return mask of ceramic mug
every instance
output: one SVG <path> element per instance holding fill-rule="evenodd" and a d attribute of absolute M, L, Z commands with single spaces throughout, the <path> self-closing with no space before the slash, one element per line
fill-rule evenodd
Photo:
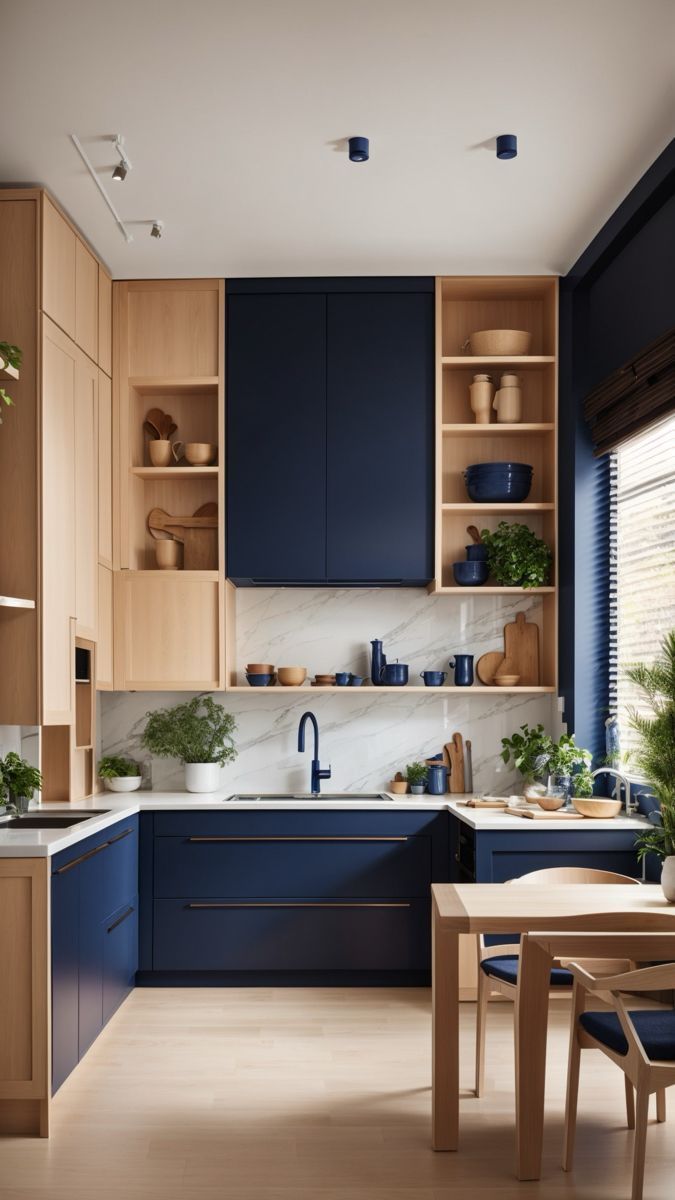
<path fill-rule="evenodd" d="M 448 664 L 454 671 L 454 680 L 455 686 L 471 686 L 474 681 L 473 663 L 474 659 L 474 655 L 464 654 L 456 654 L 454 659 L 450 659 Z"/>
<path fill-rule="evenodd" d="M 439 670 L 429 670 L 419 673 L 424 682 L 425 686 L 430 687 L 437 687 L 442 686 L 445 681 L 447 673 Z"/>
<path fill-rule="evenodd" d="M 190 443 L 185 443 L 181 441 L 176 441 L 172 448 L 176 463 L 182 456 L 190 466 L 206 466 L 214 462 L 217 452 L 217 446 L 213 444 L 200 442 Z"/>
<path fill-rule="evenodd" d="M 179 543 L 173 539 L 167 539 L 157 540 L 155 544 L 156 561 L 159 569 L 168 570 L 178 569 Z"/>
<path fill-rule="evenodd" d="M 170 465 L 172 461 L 172 448 L 170 440 L 160 439 L 148 441 L 148 452 L 151 464 L 156 467 L 162 467 Z"/>
<path fill-rule="evenodd" d="M 351 677 L 349 672 L 336 672 L 335 678 L 335 682 L 337 686 L 348 686 L 350 682 Z"/>

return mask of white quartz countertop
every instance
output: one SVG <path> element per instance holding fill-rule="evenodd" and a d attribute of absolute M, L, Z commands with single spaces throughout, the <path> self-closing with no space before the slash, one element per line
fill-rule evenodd
<path fill-rule="evenodd" d="M 167 811 L 178 810 L 224 812 L 234 809 L 253 811 L 267 810 L 380 811 L 410 810 L 449 811 L 475 830 L 508 830 L 521 833 L 552 830 L 599 830 L 641 829 L 649 826 L 645 818 L 620 815 L 612 820 L 536 821 L 515 817 L 498 810 L 476 811 L 461 804 L 468 796 L 403 796 L 382 792 L 383 800 L 352 799 L 347 796 L 336 798 L 298 799 L 291 796 L 282 800 L 248 799 L 230 799 L 232 792 L 221 790 L 204 796 L 186 792 L 138 792 L 123 794 L 104 792 L 70 805 L 49 804 L 31 807 L 30 812 L 51 815 L 76 811 L 92 810 L 93 816 L 70 827 L 51 829 L 31 829 L 28 823 L 21 829 L 4 829 L 0 818 L 0 857 L 48 857 L 60 852 L 128 817 L 143 811 Z M 107 810 L 96 816 L 96 810 Z"/>

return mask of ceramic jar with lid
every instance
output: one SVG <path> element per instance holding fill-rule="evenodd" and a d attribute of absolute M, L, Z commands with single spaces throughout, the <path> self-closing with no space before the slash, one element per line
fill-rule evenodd
<path fill-rule="evenodd" d="M 475 374 L 469 389 L 471 408 L 475 415 L 476 423 L 483 424 L 490 423 L 494 389 L 491 376 L 486 374 Z"/>
<path fill-rule="evenodd" d="M 493 405 L 497 413 L 497 423 L 519 423 L 522 418 L 522 395 L 519 376 L 515 374 L 503 374 L 500 381 L 500 386 L 495 395 Z"/>

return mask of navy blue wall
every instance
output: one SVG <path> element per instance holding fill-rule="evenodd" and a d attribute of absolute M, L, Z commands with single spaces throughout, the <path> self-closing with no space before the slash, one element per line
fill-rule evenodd
<path fill-rule="evenodd" d="M 559 486 L 560 520 L 559 547 L 560 617 L 559 640 L 560 682 L 565 705 L 565 719 L 581 743 L 600 755 L 604 754 L 604 723 L 608 702 L 608 555 L 609 516 L 607 490 L 608 459 L 593 459 L 591 438 L 583 416 L 583 400 L 590 390 L 637 352 L 675 324 L 675 144 L 673 140 L 630 193 L 561 282 L 560 321 L 560 397 Z"/>

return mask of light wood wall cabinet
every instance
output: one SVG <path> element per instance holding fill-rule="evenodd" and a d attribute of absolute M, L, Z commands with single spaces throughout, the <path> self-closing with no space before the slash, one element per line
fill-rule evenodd
<path fill-rule="evenodd" d="M 115 450 L 113 545 L 115 568 L 114 605 L 114 681 L 116 690 L 221 688 L 224 684 L 224 552 L 222 526 L 224 484 L 223 395 L 224 286 L 220 280 L 119 282 L 113 285 L 114 338 L 113 415 Z M 215 448 L 211 462 L 192 466 L 183 457 L 158 467 L 151 462 L 144 420 L 153 407 L 171 416 L 177 428 L 171 441 L 208 443 Z M 148 515 L 157 508 L 177 519 L 177 569 L 159 570 L 156 549 L 159 543 L 148 526 Z M 205 537 L 210 543 L 199 560 L 180 537 L 180 518 L 199 516 L 204 507 L 215 526 Z"/>
<path fill-rule="evenodd" d="M 98 565 L 100 553 L 109 568 L 112 562 L 110 448 L 111 444 L 110 359 L 110 278 L 59 207 L 40 189 L 0 190 L 0 326 L 3 336 L 20 346 L 24 356 L 19 381 L 13 387 L 15 406 L 6 412 L 0 439 L 0 505 L 13 519 L 0 528 L 0 594 L 22 598 L 29 607 L 0 610 L 0 723 L 43 725 L 43 768 L 50 766 L 46 797 L 65 801 L 91 789 L 91 751 L 77 744 L 77 686 L 75 682 L 75 647 L 83 639 L 95 649 L 99 622 Z M 100 459 L 103 463 L 102 504 L 98 484 Z M 99 442 L 99 402 L 103 410 L 103 431 Z M 108 630 L 112 618 L 104 601 Z"/>

